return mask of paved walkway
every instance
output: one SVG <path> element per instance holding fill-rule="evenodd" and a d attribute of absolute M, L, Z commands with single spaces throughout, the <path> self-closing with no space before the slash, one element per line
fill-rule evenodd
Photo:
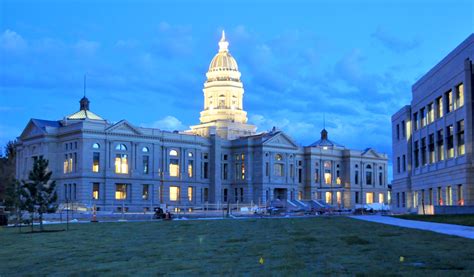
<path fill-rule="evenodd" d="M 430 231 L 444 234 L 458 236 L 471 239 L 474 239 L 474 227 L 450 224 L 421 221 L 409 220 L 396 218 L 388 216 L 372 215 L 365 216 L 350 216 L 355 219 L 397 226 L 401 227 L 417 229 Z"/>

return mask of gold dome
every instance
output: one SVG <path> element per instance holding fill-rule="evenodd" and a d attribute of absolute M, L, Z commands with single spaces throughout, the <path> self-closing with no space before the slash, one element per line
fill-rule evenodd
<path fill-rule="evenodd" d="M 238 71 L 238 67 L 237 63 L 230 53 L 229 54 L 228 47 L 229 43 L 226 41 L 225 37 L 225 33 L 223 30 L 221 39 L 219 42 L 219 51 L 212 60 L 209 67 L 209 72 L 218 71 Z"/>

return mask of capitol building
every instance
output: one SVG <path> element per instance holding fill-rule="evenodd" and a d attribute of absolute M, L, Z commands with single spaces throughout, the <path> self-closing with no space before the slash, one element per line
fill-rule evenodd
<path fill-rule="evenodd" d="M 49 167 L 57 184 L 58 202 L 71 202 L 88 207 L 94 206 L 101 211 L 147 211 L 160 206 L 175 208 L 197 208 L 207 204 L 225 205 L 237 203 L 302 207 L 316 204 L 344 208 L 353 208 L 360 204 L 387 203 L 387 155 L 370 148 L 363 150 L 352 150 L 334 142 L 325 129 L 314 132 L 314 143 L 302 147 L 287 134 L 277 128 L 257 133 L 257 127 L 248 122 L 247 113 L 244 109 L 244 89 L 237 62 L 229 51 L 229 44 L 223 32 L 218 52 L 210 63 L 203 89 L 204 104 L 197 125 L 191 126 L 189 130 L 170 132 L 159 129 L 139 127 L 126 120 L 112 123 L 91 111 L 90 101 L 85 97 L 81 99 L 79 110 L 59 120 L 31 119 L 18 139 L 16 173 L 18 179 L 27 179 L 35 159 L 41 156 L 49 161 Z"/>

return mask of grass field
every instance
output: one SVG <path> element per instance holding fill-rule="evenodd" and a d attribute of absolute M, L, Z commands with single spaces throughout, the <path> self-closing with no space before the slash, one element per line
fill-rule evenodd
<path fill-rule="evenodd" d="M 474 244 L 473 240 L 361 221 L 343 217 L 322 217 L 314 218 L 194 221 L 148 222 L 73 224 L 68 232 L 18 234 L 16 229 L 0 229 L 0 276 L 37 275 L 134 275 L 152 275 L 168 273 L 179 275 L 302 275 L 329 274 L 333 275 L 380 274 L 404 275 L 427 274 L 462 276 L 472 276 L 474 272 Z M 65 228 L 60 224 L 46 228 Z M 405 261 L 400 261 L 402 255 Z"/>
<path fill-rule="evenodd" d="M 464 214 L 456 215 L 410 215 L 406 214 L 408 215 L 399 215 L 395 217 L 399 218 L 413 220 L 425 221 L 443 223 L 462 225 L 469 226 L 474 226 L 474 214 L 470 214 L 462 215 Z"/>

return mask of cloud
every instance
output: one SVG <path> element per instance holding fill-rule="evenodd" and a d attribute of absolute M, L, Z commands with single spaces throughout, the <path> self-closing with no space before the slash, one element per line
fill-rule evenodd
<path fill-rule="evenodd" d="M 420 46 L 421 41 L 417 38 L 406 40 L 399 38 L 391 34 L 383 28 L 379 27 L 371 36 L 380 42 L 386 47 L 392 51 L 396 53 L 403 53 L 414 49 Z"/>
<path fill-rule="evenodd" d="M 163 130 L 173 131 L 176 130 L 182 130 L 187 129 L 187 125 L 186 127 L 180 120 L 173 116 L 168 115 L 161 119 L 154 122 L 150 124 L 142 124 L 140 125 L 144 127 L 157 128 Z"/>
<path fill-rule="evenodd" d="M 27 47 L 27 43 L 24 38 L 17 33 L 11 30 L 7 29 L 0 36 L 0 47 L 8 51 L 22 51 L 26 49 Z"/>
<path fill-rule="evenodd" d="M 83 40 L 79 40 L 74 46 L 74 48 L 77 52 L 78 53 L 82 55 L 93 55 L 96 53 L 100 46 L 100 43 L 99 43 L 95 41 Z"/>

